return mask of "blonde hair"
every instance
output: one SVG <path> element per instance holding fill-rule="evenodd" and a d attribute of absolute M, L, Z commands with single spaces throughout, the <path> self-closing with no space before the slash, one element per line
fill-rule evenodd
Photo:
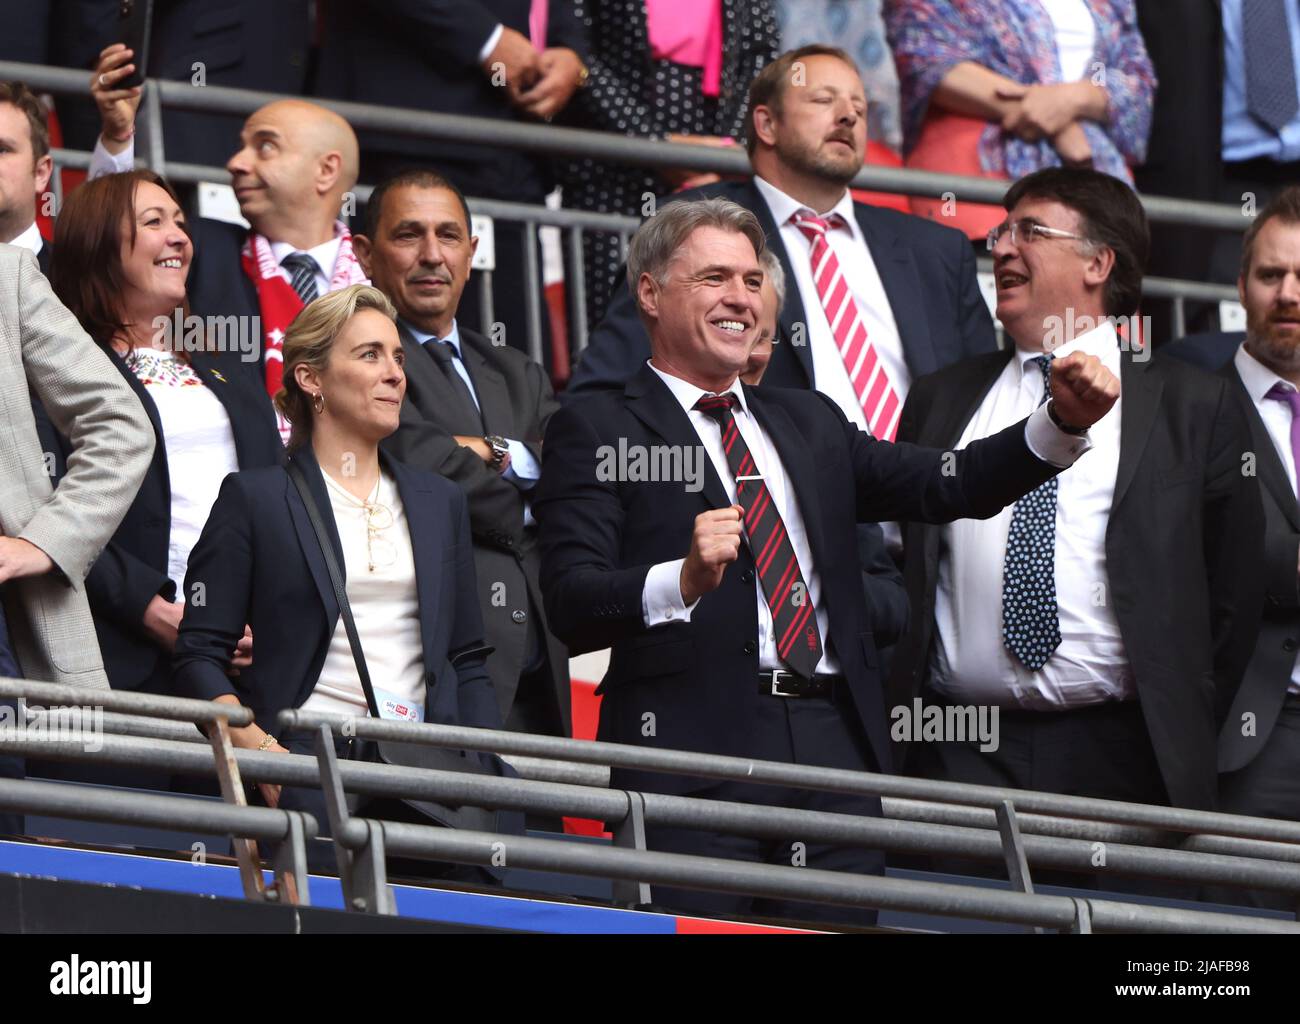
<path fill-rule="evenodd" d="M 288 446 L 291 451 L 310 441 L 312 432 L 312 396 L 300 387 L 294 369 L 302 363 L 319 373 L 325 370 L 334 341 L 358 312 L 368 309 L 377 310 L 395 322 L 397 316 L 395 308 L 384 294 L 370 285 L 356 284 L 331 292 L 312 301 L 297 315 L 288 328 L 282 344 L 283 368 L 282 386 L 273 399 L 276 407 L 292 426 Z"/>

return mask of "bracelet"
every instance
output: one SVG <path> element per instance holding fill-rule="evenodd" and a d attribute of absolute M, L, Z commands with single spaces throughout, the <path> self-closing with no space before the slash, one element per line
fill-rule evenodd
<path fill-rule="evenodd" d="M 268 733 L 261 742 L 258 747 L 258 751 L 265 751 L 272 745 L 278 743 L 277 739 L 272 735 Z"/>
<path fill-rule="evenodd" d="M 1046 407 L 1049 418 L 1056 427 L 1062 431 L 1073 436 L 1083 436 L 1087 434 L 1089 428 L 1085 427 L 1078 427 L 1065 424 L 1059 417 L 1054 408 L 1054 400 L 1048 400 Z"/>
<path fill-rule="evenodd" d="M 587 84 L 590 74 L 588 67 L 580 59 L 580 70 L 576 88 L 580 90 Z"/>
<path fill-rule="evenodd" d="M 120 144 L 124 144 L 130 141 L 136 134 L 134 124 L 129 131 L 124 137 L 118 137 L 110 136 L 105 132 L 101 133 L 106 140 Z"/>

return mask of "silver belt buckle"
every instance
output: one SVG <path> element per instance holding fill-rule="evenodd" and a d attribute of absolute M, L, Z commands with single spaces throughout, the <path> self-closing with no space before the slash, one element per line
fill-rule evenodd
<path fill-rule="evenodd" d="M 788 677 L 793 677 L 793 673 L 783 670 L 772 670 L 772 677 L 770 695 L 786 698 L 797 696 L 795 693 L 779 691 L 778 687 L 783 678 Z"/>

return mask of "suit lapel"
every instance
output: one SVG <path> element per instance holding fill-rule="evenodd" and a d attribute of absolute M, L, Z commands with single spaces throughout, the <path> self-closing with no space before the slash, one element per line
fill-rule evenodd
<path fill-rule="evenodd" d="M 683 451 L 689 448 L 700 448 L 704 457 L 704 485 L 701 493 L 710 508 L 719 509 L 729 507 L 731 503 L 711 460 L 703 450 L 701 440 L 688 416 L 671 392 L 648 365 L 644 365 L 638 373 L 625 387 L 629 410 L 668 445 Z"/>
<path fill-rule="evenodd" d="M 1120 433 L 1120 450 L 1115 489 L 1112 504 L 1112 523 L 1124 497 L 1133 480 L 1158 413 L 1163 391 L 1163 382 L 1156 376 L 1148 373 L 1149 360 L 1135 361 L 1129 352 L 1121 350 L 1121 391 L 1122 397 Z"/>
<path fill-rule="evenodd" d="M 435 507 L 429 480 L 420 474 L 415 474 L 381 449 L 381 463 L 392 475 L 405 512 L 406 524 L 412 547 L 417 589 L 422 642 L 426 664 L 432 664 L 431 652 L 440 608 L 440 586 L 444 565 L 444 548 L 437 522 L 441 510 Z"/>
<path fill-rule="evenodd" d="M 340 613 L 321 546 L 301 498 L 292 480 L 285 475 L 286 499 L 295 531 L 315 584 L 325 607 L 328 622 L 336 623 Z M 306 444 L 292 453 L 288 460 L 300 467 L 307 482 L 332 545 L 341 574 L 346 581 L 346 566 L 327 490 L 318 464 L 310 445 Z"/>
<path fill-rule="evenodd" d="M 489 433 L 514 438 L 520 433 L 514 427 L 515 419 L 504 377 L 486 357 L 482 348 L 491 344 L 484 337 L 462 329 L 460 333 L 462 357 L 468 366 L 480 407 L 484 428 Z"/>
<path fill-rule="evenodd" d="M 1252 449 L 1256 454 L 1259 475 L 1262 479 L 1266 488 L 1293 528 L 1300 530 L 1300 508 L 1275 445 L 1238 373 L 1234 364 L 1230 362 L 1222 372 L 1231 378 L 1232 386 L 1245 405 L 1252 441 Z"/>
<path fill-rule="evenodd" d="M 408 379 L 408 401 L 413 401 L 423 417 L 436 423 L 449 433 L 476 435 L 481 431 L 481 420 L 478 410 L 472 407 L 452 385 L 432 355 L 419 344 L 407 328 L 399 322 L 399 333 L 406 356 L 406 372 Z"/>
<path fill-rule="evenodd" d="M 765 234 L 768 246 L 777 257 L 785 273 L 787 282 L 787 295 L 780 319 L 782 344 L 788 344 L 803 369 L 810 387 L 815 387 L 815 381 L 811 348 L 807 341 L 806 314 L 799 290 L 794 284 L 796 280 L 790 255 L 786 250 L 779 228 L 764 197 L 751 180 L 744 183 L 745 193 L 737 196 L 738 202 L 752 211 L 756 215 Z M 795 324 L 805 325 L 798 333 L 805 341 L 800 345 L 795 345 L 790 340 L 796 336 Z"/>
<path fill-rule="evenodd" d="M 884 215 L 869 206 L 855 202 L 854 211 L 885 292 L 899 336 L 905 359 L 913 379 L 935 371 L 940 368 L 929 333 L 923 288 L 911 251 L 888 226 Z"/>
<path fill-rule="evenodd" d="M 979 362 L 971 365 L 971 372 L 962 376 L 952 401 L 943 409 L 933 411 L 930 415 L 931 429 L 923 429 L 918 440 L 920 444 L 948 448 L 955 447 L 985 397 L 1014 355 L 1014 348 L 1009 348 L 991 356 L 979 357 Z"/>
<path fill-rule="evenodd" d="M 746 400 L 779 455 L 787 480 L 788 493 L 794 497 L 799 508 L 816 564 L 826 564 L 828 553 L 824 550 L 821 528 L 822 519 L 818 483 L 808 451 L 808 442 L 798 430 L 786 410 L 777 404 L 766 401 L 756 388 L 745 387 Z"/>

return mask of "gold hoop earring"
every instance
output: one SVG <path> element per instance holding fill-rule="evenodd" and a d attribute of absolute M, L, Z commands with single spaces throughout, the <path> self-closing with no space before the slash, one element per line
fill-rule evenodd
<path fill-rule="evenodd" d="M 325 401 L 323 392 L 317 392 L 312 397 L 312 407 L 316 414 L 322 414 L 325 407 Z"/>

